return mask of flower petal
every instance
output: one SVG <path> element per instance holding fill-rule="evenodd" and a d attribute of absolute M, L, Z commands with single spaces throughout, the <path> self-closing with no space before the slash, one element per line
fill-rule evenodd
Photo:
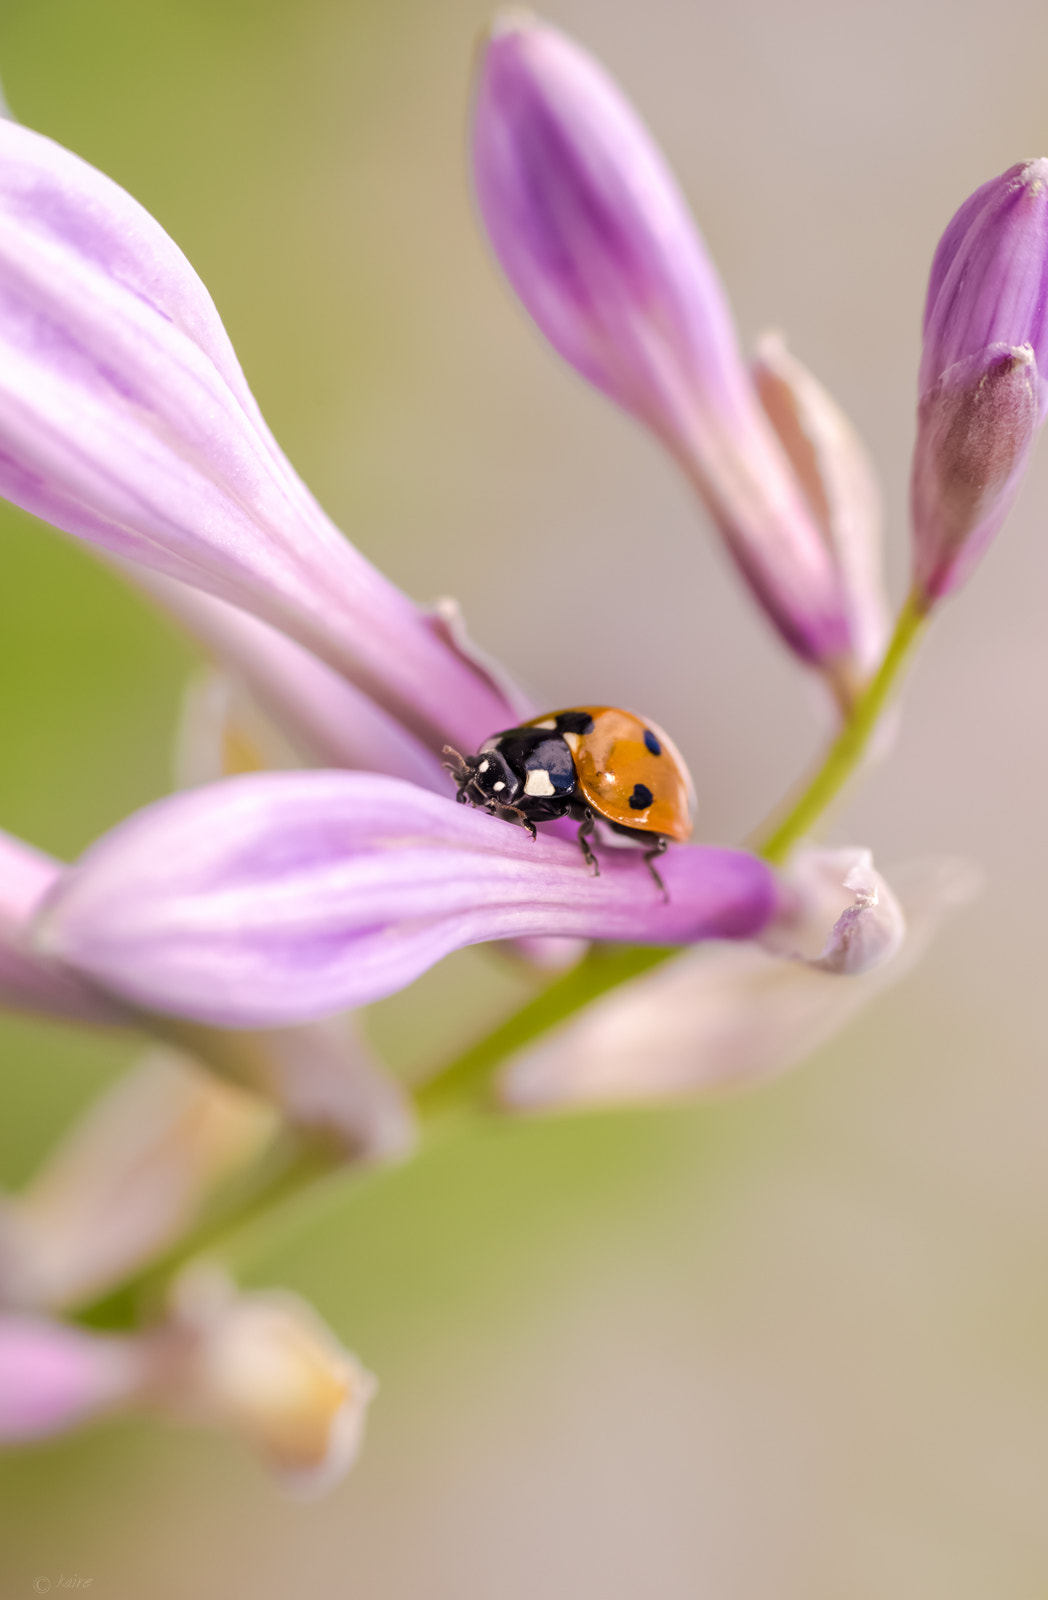
<path fill-rule="evenodd" d="M 945 913 L 973 897 L 978 880 L 966 862 L 944 861 L 917 863 L 893 873 L 908 924 L 907 940 L 896 955 L 851 978 L 817 961 L 787 960 L 755 944 L 715 945 L 684 955 L 599 1000 L 539 1044 L 508 1062 L 501 1079 L 500 1096 L 510 1109 L 531 1110 L 660 1100 L 739 1089 L 763 1082 L 805 1059 L 880 993 L 906 975 L 917 964 Z"/>
<path fill-rule="evenodd" d="M 759 341 L 753 368 L 759 398 L 787 454 L 814 517 L 830 550 L 840 579 L 858 666 L 868 676 L 880 662 L 890 629 L 882 566 L 882 518 L 880 494 L 870 457 L 858 433 L 827 391 L 787 348 L 780 335 L 768 334 Z"/>
<path fill-rule="evenodd" d="M 152 1019 L 159 1032 L 166 1033 L 193 1057 L 230 1081 L 264 1096 L 296 1127 L 331 1146 L 348 1159 L 376 1162 L 401 1160 L 413 1150 L 417 1133 L 412 1103 L 406 1090 L 386 1072 L 352 1016 L 340 1016 L 292 1027 L 267 1027 L 263 1032 L 231 1031 L 195 1024 Z"/>
<path fill-rule="evenodd" d="M 264 1027 L 305 1020 L 372 1001 L 403 986 L 454 948 L 481 941 L 538 934 L 674 944 L 712 937 L 749 937 L 759 932 L 778 907 L 777 879 L 765 863 L 741 851 L 675 845 L 661 864 L 670 899 L 665 903 L 635 852 L 605 854 L 599 879 L 588 875 L 575 844 L 545 836 L 533 842 L 523 830 L 392 779 L 352 773 L 256 774 L 163 800 L 139 813 L 99 841 L 56 887 L 38 922 L 38 939 L 51 955 L 144 1008 L 231 1027 Z"/>
<path fill-rule="evenodd" d="M 1040 374 L 1048 372 L 1048 158 L 1019 163 L 979 187 L 959 208 L 944 232 L 933 259 L 924 314 L 924 340 L 919 381 L 921 395 L 933 388 L 946 370 L 992 345 L 1030 346 Z M 1048 405 L 1048 387 L 1042 377 L 1039 398 L 1042 417 Z"/>
<path fill-rule="evenodd" d="M 914 533 L 914 580 L 916 592 L 926 607 L 957 589 L 974 569 L 1001 527 L 1023 480 L 1038 426 L 1041 384 L 1031 346 L 992 345 L 946 370 L 936 385 L 921 398 L 911 483 L 911 502 Z"/>
<path fill-rule="evenodd" d="M 92 1415 L 114 1407 L 134 1393 L 142 1377 L 142 1357 L 134 1341 L 100 1336 L 40 1318 L 0 1314 L 0 1442 L 9 1443 L 36 1439 L 72 1428 Z"/>
<path fill-rule="evenodd" d="M 63 870 L 61 864 L 11 835 L 0 831 L 0 1007 L 91 1023 L 126 1024 L 126 1014 L 117 1003 L 31 949 L 25 937 L 36 910 Z"/>
<path fill-rule="evenodd" d="M 759 941 L 771 953 L 807 963 L 811 968 L 841 975 L 858 976 L 896 955 L 907 933 L 904 913 L 888 882 L 875 870 L 869 849 L 848 847 L 839 849 L 807 849 L 793 860 L 788 873 L 789 893 L 784 897 L 783 910 L 764 930 Z"/>
<path fill-rule="evenodd" d="M 287 1491 L 306 1499 L 328 1490 L 343 1477 L 359 1453 L 367 1409 L 376 1387 L 375 1380 L 337 1339 L 308 1304 L 293 1295 L 270 1293 L 237 1294 L 221 1276 L 205 1268 L 186 1272 L 176 1286 L 172 1332 L 182 1334 L 183 1344 L 171 1366 L 160 1398 L 167 1408 L 192 1420 L 230 1428 L 254 1448 Z"/>
<path fill-rule="evenodd" d="M 191 631 L 223 668 L 245 689 L 288 742 L 294 755 L 305 764 L 382 772 L 446 794 L 448 782 L 439 758 L 409 731 L 342 676 L 285 635 L 242 610 L 169 578 L 125 568 L 129 576 Z M 194 782 L 213 781 L 231 770 L 226 762 L 212 759 L 209 770 L 198 762 Z M 226 742 L 220 725 L 228 715 L 204 730 L 214 753 Z M 198 707 L 201 716 L 222 710 L 214 700 Z M 187 742 L 200 746 L 192 729 L 184 729 Z"/>
<path fill-rule="evenodd" d="M 836 572 L 757 398 L 737 345 L 725 295 L 671 172 L 640 119 L 599 65 L 565 36 L 516 13 L 496 25 L 482 58 L 474 121 L 474 164 L 478 204 L 495 253 L 520 299 L 553 346 L 585 378 L 655 431 L 677 457 L 708 504 L 743 574 L 790 647 L 805 660 L 828 665 L 846 657 L 852 645 Z"/>
<path fill-rule="evenodd" d="M 51 141 L 9 121 L 0 123 L 0 493 L 69 533 L 242 606 L 293 635 L 438 750 L 445 739 L 471 746 L 507 721 L 505 700 L 489 679 L 449 645 L 434 624 L 345 541 L 299 480 L 261 419 L 210 297 L 184 257 L 156 222 L 117 185 Z"/>

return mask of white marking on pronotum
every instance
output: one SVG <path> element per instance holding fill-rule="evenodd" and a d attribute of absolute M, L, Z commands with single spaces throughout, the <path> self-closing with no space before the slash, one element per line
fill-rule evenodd
<path fill-rule="evenodd" d="M 477 769 L 479 773 L 483 773 L 489 770 L 490 764 L 491 763 L 486 760 L 481 763 Z"/>
<path fill-rule="evenodd" d="M 535 797 L 547 797 L 552 796 L 556 793 L 548 772 L 542 769 L 536 769 L 528 772 L 524 787 L 524 791 L 527 795 Z"/>
<path fill-rule="evenodd" d="M 580 741 L 580 734 L 568 731 L 563 734 L 564 740 L 574 756 L 576 754 Z"/>
<path fill-rule="evenodd" d="M 532 724 L 536 729 L 549 730 L 554 730 L 556 727 L 556 720 L 553 718 L 548 718 Z"/>
<path fill-rule="evenodd" d="M 506 785 L 503 781 L 498 781 L 492 785 L 493 792 L 499 792 L 505 789 Z"/>

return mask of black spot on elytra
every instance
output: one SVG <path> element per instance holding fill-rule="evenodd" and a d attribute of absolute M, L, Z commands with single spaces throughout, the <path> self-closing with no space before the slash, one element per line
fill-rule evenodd
<path fill-rule="evenodd" d="M 643 741 L 647 749 L 653 756 L 657 756 L 661 755 L 661 746 L 657 738 L 651 730 L 645 730 Z"/>
<path fill-rule="evenodd" d="M 648 787 L 640 783 L 636 783 L 629 799 L 629 808 L 640 811 L 649 808 L 653 802 L 653 795 Z"/>
<path fill-rule="evenodd" d="M 562 734 L 568 732 L 584 736 L 590 734 L 593 730 L 594 725 L 592 717 L 587 713 L 580 711 L 572 711 L 559 714 L 557 718 L 558 731 Z"/>

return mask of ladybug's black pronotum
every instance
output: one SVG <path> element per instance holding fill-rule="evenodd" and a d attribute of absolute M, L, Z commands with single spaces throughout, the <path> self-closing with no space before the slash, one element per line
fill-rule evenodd
<path fill-rule="evenodd" d="M 447 747 L 448 769 L 458 786 L 457 799 L 523 826 L 535 837 L 535 823 L 571 816 L 580 822 L 578 838 L 587 866 L 600 873 L 591 844 L 598 822 L 616 835 L 644 847 L 647 864 L 660 890 L 664 885 L 653 863 L 671 840 L 684 841 L 691 835 L 695 796 L 688 770 L 672 742 L 653 724 L 619 708 L 590 706 L 550 713 L 488 738 L 476 755 L 464 757 Z"/>

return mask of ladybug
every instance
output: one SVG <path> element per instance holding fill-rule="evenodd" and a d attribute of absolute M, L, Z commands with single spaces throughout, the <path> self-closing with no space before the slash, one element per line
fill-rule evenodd
<path fill-rule="evenodd" d="M 578 838 L 586 864 L 596 876 L 600 868 L 590 843 L 599 822 L 611 833 L 645 849 L 645 860 L 659 889 L 666 892 L 653 862 L 672 840 L 685 842 L 691 834 L 695 800 L 690 774 L 674 745 L 657 726 L 619 707 L 587 706 L 549 713 L 488 738 L 475 756 L 464 757 L 448 746 L 446 768 L 458 785 L 457 800 L 523 826 L 536 838 L 536 823 L 569 816 L 580 821 Z M 603 842 L 617 842 L 606 835 Z"/>

